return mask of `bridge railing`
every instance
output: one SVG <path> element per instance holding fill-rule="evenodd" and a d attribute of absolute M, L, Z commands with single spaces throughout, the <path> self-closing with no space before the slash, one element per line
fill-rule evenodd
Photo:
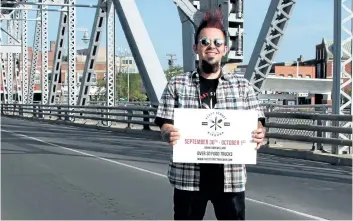
<path fill-rule="evenodd" d="M 113 107 L 99 106 L 77 106 L 71 107 L 67 105 L 52 105 L 54 106 L 35 104 L 2 104 L 0 113 L 4 116 L 14 116 L 61 121 L 68 121 L 76 123 L 82 123 L 99 125 L 107 127 L 112 127 L 129 128 L 137 130 L 150 130 L 158 132 L 159 128 L 153 123 L 156 113 L 156 108 L 147 106 L 121 105 Z M 339 115 L 329 114 L 324 111 L 309 112 L 286 111 L 280 112 L 276 111 L 276 105 L 263 106 L 265 112 L 268 143 L 276 142 L 277 139 L 283 140 L 307 142 L 312 143 L 312 151 L 316 148 L 322 150 L 324 144 L 344 146 L 349 150 L 352 148 L 352 127 L 342 127 L 332 126 L 336 122 L 343 123 L 352 122 L 352 115 Z M 333 138 L 332 133 L 344 134 L 349 139 L 337 138 Z"/>

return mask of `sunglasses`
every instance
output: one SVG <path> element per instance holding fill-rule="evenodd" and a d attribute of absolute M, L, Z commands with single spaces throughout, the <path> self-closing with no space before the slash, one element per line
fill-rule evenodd
<path fill-rule="evenodd" d="M 201 45 L 206 47 L 210 45 L 211 44 L 211 40 L 209 38 L 205 37 L 203 38 L 202 38 L 198 41 L 202 44 Z M 220 47 L 224 44 L 224 40 L 220 39 L 213 39 L 213 43 L 216 47 Z"/>

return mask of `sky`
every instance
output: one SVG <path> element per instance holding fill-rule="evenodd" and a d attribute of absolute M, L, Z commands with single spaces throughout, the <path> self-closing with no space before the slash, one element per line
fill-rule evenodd
<path fill-rule="evenodd" d="M 282 40 L 280 44 L 280 48 L 274 59 L 275 62 L 293 61 L 301 55 L 306 59 L 310 59 L 315 58 L 315 45 L 320 44 L 323 38 L 329 39 L 333 39 L 333 0 L 297 0 L 290 20 Z M 182 37 L 181 24 L 177 10 L 172 0 L 135 0 L 148 33 L 163 68 L 167 68 L 167 58 L 166 54 L 176 54 L 177 59 L 174 63 L 182 65 Z M 247 64 L 249 60 L 271 0 L 244 0 L 244 59 L 243 63 Z M 95 12 L 95 8 L 77 8 L 76 27 L 91 30 Z M 57 35 L 59 16 L 59 12 L 53 12 L 49 11 L 49 40 L 55 40 Z M 120 25 L 118 17 L 116 15 L 116 47 L 128 48 L 127 41 Z M 29 46 L 33 45 L 34 28 L 35 22 L 31 21 L 29 24 Z M 81 40 L 83 32 L 77 31 L 77 49 L 88 47 Z M 77 4 L 96 4 L 97 0 L 77 0 Z M 105 31 L 101 46 L 105 48 Z M 35 12 L 31 12 L 28 18 L 35 18 Z"/>

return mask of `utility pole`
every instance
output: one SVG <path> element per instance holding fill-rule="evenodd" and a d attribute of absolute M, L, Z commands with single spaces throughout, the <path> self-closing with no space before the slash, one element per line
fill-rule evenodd
<path fill-rule="evenodd" d="M 178 60 L 177 59 L 173 57 L 176 57 L 176 54 L 168 54 L 165 56 L 167 56 L 169 68 L 171 69 L 174 65 L 174 60 Z"/>

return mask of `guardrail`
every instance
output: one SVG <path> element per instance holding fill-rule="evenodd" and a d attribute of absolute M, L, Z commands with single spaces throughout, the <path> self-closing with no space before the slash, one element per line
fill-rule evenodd
<path fill-rule="evenodd" d="M 78 106 L 58 105 L 20 104 L 2 104 L 0 113 L 4 116 L 17 116 L 42 119 L 65 121 L 69 121 L 79 123 L 83 120 L 87 120 L 94 124 L 100 124 L 106 127 L 113 127 L 119 124 L 126 124 L 125 128 L 131 128 L 135 125 L 143 126 L 138 129 L 147 130 L 152 130 L 158 132 L 159 128 L 153 123 L 156 112 L 156 108 L 143 106 L 118 106 L 114 107 L 98 106 Z M 317 149 L 321 149 L 323 144 L 340 145 L 338 146 L 352 147 L 352 128 L 333 126 L 337 122 L 352 122 L 352 115 L 337 115 L 321 113 L 293 112 L 279 112 L 273 111 L 273 105 L 268 105 L 265 110 L 268 144 L 272 139 L 276 139 L 307 142 L 313 143 L 313 150 L 316 143 Z M 300 134 L 286 134 L 281 132 L 284 130 L 292 130 L 302 132 L 309 132 L 309 135 L 305 133 Z M 329 133 L 341 134 L 345 135 L 349 139 L 335 138 Z M 338 153 L 332 147 L 332 152 Z"/>

